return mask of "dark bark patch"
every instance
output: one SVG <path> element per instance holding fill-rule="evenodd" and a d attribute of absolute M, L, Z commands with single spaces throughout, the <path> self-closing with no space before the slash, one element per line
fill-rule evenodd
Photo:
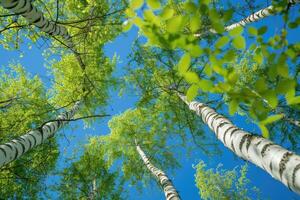
<path fill-rule="evenodd" d="M 286 163 L 289 161 L 290 157 L 294 154 L 290 152 L 285 152 L 287 153 L 284 153 L 280 161 L 279 166 L 279 172 L 281 180 L 282 178 L 283 173 L 286 168 Z"/>

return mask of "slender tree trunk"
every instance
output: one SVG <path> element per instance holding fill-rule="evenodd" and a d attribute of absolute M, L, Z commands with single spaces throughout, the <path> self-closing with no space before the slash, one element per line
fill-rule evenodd
<path fill-rule="evenodd" d="M 136 144 L 136 148 L 138 152 L 144 163 L 154 177 L 156 177 L 156 178 L 163 189 L 164 191 L 165 196 L 167 200 L 180 200 L 180 197 L 178 193 L 173 185 L 171 181 L 163 171 L 157 168 L 153 165 L 150 163 L 149 159 L 145 154 L 138 144 Z"/>
<path fill-rule="evenodd" d="M 91 200 L 95 200 L 96 198 L 97 191 L 96 184 L 96 178 L 94 178 L 92 184 L 92 192 L 91 190 L 89 199 Z"/>
<path fill-rule="evenodd" d="M 183 101 L 189 106 L 190 110 L 194 111 L 197 115 L 201 117 L 204 123 L 208 125 L 210 129 L 214 132 L 217 137 L 223 144 L 237 155 L 245 160 L 249 161 L 266 171 L 274 178 L 280 181 L 290 189 L 299 194 L 300 194 L 300 157 L 294 153 L 285 149 L 269 140 L 257 135 L 244 131 L 232 124 L 233 123 L 223 116 L 219 114 L 211 108 L 204 104 L 196 101 L 188 102 L 186 96 L 177 93 L 181 99 Z"/>
<path fill-rule="evenodd" d="M 79 101 L 74 104 L 71 110 L 63 113 L 58 116 L 56 121 L 52 121 L 44 124 L 41 128 L 37 130 L 33 130 L 28 133 L 0 146 L 0 168 L 5 165 L 15 160 L 24 154 L 31 149 L 41 144 L 48 139 L 54 136 L 54 134 L 70 120 L 75 114 L 79 107 L 80 102 Z"/>
<path fill-rule="evenodd" d="M 37 27 L 42 31 L 50 35 L 51 36 L 59 36 L 63 37 L 66 43 L 65 45 L 72 50 L 82 69 L 85 69 L 85 66 L 80 55 L 76 50 L 73 43 L 72 38 L 65 27 L 49 20 L 44 17 L 42 12 L 38 11 L 37 8 L 32 5 L 32 1 L 30 0 L 2 0 L 0 3 L 4 8 L 9 10 L 14 13 L 22 16 L 31 24 Z"/>
<path fill-rule="evenodd" d="M 225 31 L 229 31 L 237 27 L 244 26 L 253 22 L 259 21 L 260 20 L 271 15 L 275 14 L 277 12 L 274 10 L 274 6 L 271 5 L 256 12 L 252 14 L 238 22 L 225 27 Z M 209 29 L 209 31 L 202 33 L 197 33 L 193 35 L 196 37 L 201 37 L 209 34 L 210 33 L 218 33 L 213 29 Z M 293 5 L 300 2 L 300 0 L 288 0 L 288 2 L 292 5 Z"/>

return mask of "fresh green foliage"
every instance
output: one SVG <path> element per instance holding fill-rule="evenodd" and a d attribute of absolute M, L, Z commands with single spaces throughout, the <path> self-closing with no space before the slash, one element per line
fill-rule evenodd
<path fill-rule="evenodd" d="M 181 9 L 178 13 L 171 3 L 167 3 L 154 12 L 148 1 L 149 9 L 144 12 L 143 18 L 140 18 L 135 15 L 127 15 L 139 29 L 142 34 L 148 39 L 147 45 L 168 49 L 173 51 L 178 49 L 182 51 L 182 58 L 178 63 L 178 68 L 179 75 L 183 77 L 187 83 L 192 85 L 185 91 L 189 101 L 197 97 L 199 91 L 208 92 L 212 94 L 224 94 L 230 96 L 229 107 L 230 114 L 234 114 L 238 109 L 240 104 L 246 103 L 249 109 L 249 114 L 254 121 L 263 127 L 261 122 L 265 120 L 271 115 L 273 110 L 278 108 L 280 102 L 285 95 L 285 101 L 287 106 L 291 106 L 299 104 L 300 98 L 295 91 L 297 83 L 295 76 L 290 69 L 295 67 L 299 60 L 296 52 L 299 52 L 299 43 L 289 43 L 286 38 L 288 30 L 283 28 L 280 33 L 276 34 L 267 41 L 262 40 L 263 36 L 269 29 L 265 26 L 261 27 L 257 29 L 253 27 L 248 28 L 249 36 L 242 26 L 239 26 L 226 32 L 227 22 L 231 20 L 233 9 L 223 9 L 220 13 L 211 1 L 202 1 L 197 4 L 193 2 L 187 1 L 180 4 L 186 9 Z M 247 58 L 250 64 L 264 71 L 264 77 L 255 80 L 255 86 L 253 88 L 241 87 L 239 92 L 233 91 L 239 81 L 239 72 L 236 67 L 232 67 L 233 64 L 239 62 L 241 58 L 236 56 L 240 53 L 244 52 L 248 46 L 246 40 L 251 36 L 254 40 L 247 50 L 254 53 Z M 195 70 L 189 68 L 191 61 L 199 57 L 206 60 L 205 68 L 206 76 L 202 76 L 194 72 Z M 207 35 L 217 34 L 221 36 L 208 48 L 206 43 L 199 43 L 199 37 L 207 40 Z M 274 9 L 279 12 L 284 6 L 284 1 L 274 5 Z M 279 84 L 278 80 L 290 82 L 285 89 Z M 291 24 L 292 28 L 299 27 L 298 18 Z M 285 21 L 287 21 L 289 14 L 283 14 Z M 211 29 L 205 29 L 202 22 L 208 27 Z M 240 92 L 248 94 L 244 97 Z M 198 66 L 199 69 L 204 68 L 204 66 Z M 263 132 L 267 129 L 262 128 Z"/>
<path fill-rule="evenodd" d="M 172 125 L 160 116 L 160 112 L 158 112 L 154 109 L 150 110 L 139 108 L 140 109 L 128 110 L 118 116 L 113 117 L 108 124 L 111 131 L 110 135 L 98 137 L 106 154 L 108 164 L 111 165 L 117 161 L 122 161 L 122 172 L 125 179 L 135 186 L 141 180 L 146 180 L 152 175 L 149 173 L 145 173 L 146 168 L 140 158 L 135 145 L 136 141 L 150 157 L 154 165 L 165 170 L 168 169 L 174 169 L 179 165 L 173 154 L 173 147 L 169 145 L 167 147 L 167 141 L 175 136 L 170 137 L 173 133 Z"/>
<path fill-rule="evenodd" d="M 258 189 L 254 187 L 250 188 L 249 186 L 250 180 L 246 177 L 247 171 L 247 165 L 242 166 L 238 173 L 236 169 L 231 170 L 227 170 L 221 169 L 221 164 L 215 170 L 211 169 L 206 169 L 206 164 L 202 161 L 196 165 L 196 172 L 195 176 L 196 180 L 196 186 L 199 188 L 200 192 L 201 199 L 205 200 L 209 199 L 228 200 L 228 199 L 233 200 L 237 200 L 241 199 L 244 200 L 248 200 L 253 199 L 255 195 L 257 197 L 254 199 L 259 199 L 259 193 Z"/>
<path fill-rule="evenodd" d="M 37 128 L 46 121 L 50 119 L 56 113 L 56 109 L 48 102 L 48 98 L 44 87 L 40 79 L 36 76 L 33 77 L 26 73 L 23 67 L 19 65 L 13 65 L 1 69 L 0 80 L 0 117 L 1 143 L 7 142 L 17 137 L 22 135 L 32 129 Z M 1 187 L 0 189 L 1 197 L 5 199 L 14 198 L 25 198 L 36 199 L 39 193 L 44 192 L 44 181 L 45 175 L 54 169 L 55 163 L 59 153 L 58 153 L 56 141 L 52 139 L 44 145 L 25 155 L 22 159 L 14 162 L 1 169 L 0 176 L 0 181 Z"/>
<path fill-rule="evenodd" d="M 84 147 L 83 154 L 80 158 L 71 163 L 69 167 L 65 168 L 61 174 L 62 178 L 59 185 L 54 186 L 55 190 L 59 190 L 60 198 L 65 199 L 100 199 L 107 200 L 105 199 L 117 200 L 125 198 L 125 193 L 123 190 L 123 183 L 120 177 L 120 173 L 110 170 L 105 158 L 105 152 L 103 146 L 99 143 L 97 138 L 91 137 L 89 141 Z"/>

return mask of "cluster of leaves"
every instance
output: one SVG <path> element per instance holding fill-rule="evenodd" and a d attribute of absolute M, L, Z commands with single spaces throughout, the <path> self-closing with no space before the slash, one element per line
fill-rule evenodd
<path fill-rule="evenodd" d="M 56 105 L 60 107 L 66 106 L 71 107 L 75 101 L 82 101 L 83 103 L 81 108 L 77 114 L 81 116 L 90 116 L 101 110 L 96 110 L 100 107 L 106 104 L 106 101 L 108 97 L 108 87 L 114 85 L 115 81 L 111 78 L 111 74 L 114 68 L 115 62 L 111 62 L 107 57 L 104 57 L 100 48 L 95 48 L 94 51 L 95 55 L 89 56 L 85 60 L 88 64 L 83 71 L 76 58 L 73 54 L 67 54 L 61 57 L 61 60 L 56 62 L 51 65 L 51 70 L 54 77 L 53 85 L 51 91 L 52 97 L 51 101 Z"/>
<path fill-rule="evenodd" d="M 39 127 L 43 123 L 51 118 L 55 113 L 55 109 L 49 104 L 45 89 L 40 79 L 36 76 L 33 77 L 26 73 L 24 69 L 19 65 L 12 65 L 1 70 L 0 85 L 1 94 L 0 95 L 0 115 L 1 143 L 4 143 L 25 133 L 32 129 Z M 0 176 L 0 184 L 3 186 L 10 186 L 8 187 L 1 187 L 0 192 L 3 198 L 7 199 L 10 198 L 36 198 L 38 193 L 44 191 L 44 179 L 49 172 L 54 168 L 56 160 L 58 156 L 57 145 L 54 140 L 49 140 L 46 144 L 35 149 L 35 151 L 28 152 L 25 156 L 1 169 Z"/>
<path fill-rule="evenodd" d="M 226 32 L 226 25 L 232 19 L 233 11 L 231 8 L 222 10 L 221 15 L 210 0 L 197 3 L 189 1 L 182 3 L 183 11 L 179 13 L 169 4 L 161 5 L 159 1 L 148 0 L 147 3 L 148 8 L 143 13 L 143 19 L 137 15 L 139 9 L 145 2 L 141 0 L 133 0 L 126 12 L 129 19 L 128 23 L 124 26 L 125 30 L 130 28 L 130 22 L 139 27 L 141 33 L 148 38 L 148 45 L 172 50 L 179 49 L 183 51 L 183 55 L 177 66 L 178 74 L 183 77 L 190 86 L 186 93 L 188 100 L 192 100 L 197 96 L 199 91 L 214 94 L 225 94 L 228 98 L 228 102 L 230 113 L 234 114 L 241 104 L 247 106 L 249 115 L 260 127 L 264 136 L 268 137 L 268 131 L 266 125 L 285 117 L 281 114 L 274 114 L 280 100 L 285 100 L 286 105 L 293 106 L 300 103 L 300 98 L 296 92 L 297 81 L 293 75 L 294 67 L 299 60 L 298 55 L 300 48 L 299 43 L 288 43 L 287 38 L 287 33 L 288 29 L 284 27 L 279 34 L 275 34 L 266 41 L 263 38 L 268 29 L 266 26 L 257 29 L 251 26 L 245 32 L 243 27 L 239 26 Z M 254 54 L 249 58 L 253 62 L 252 66 L 257 67 L 265 71 L 265 75 L 255 80 L 250 90 L 247 84 L 239 85 L 239 91 L 236 90 L 236 86 L 239 80 L 239 72 L 231 65 L 238 59 L 237 54 L 246 50 L 246 38 L 251 38 L 254 42 L 249 46 L 249 50 Z M 299 27 L 299 18 L 289 20 L 289 14 L 284 12 L 287 5 L 283 0 L 275 4 L 273 12 L 283 13 L 284 20 L 291 29 Z M 203 70 L 205 76 L 200 76 L 195 70 L 191 69 L 191 64 L 192 60 L 199 57 L 203 57 L 206 61 L 206 65 L 197 67 Z M 213 45 L 208 46 L 206 42 L 199 42 L 199 37 L 205 39 L 205 36 L 210 34 L 217 34 L 218 38 Z"/>
<path fill-rule="evenodd" d="M 111 131 L 109 135 L 99 137 L 99 142 L 103 144 L 102 147 L 105 150 L 108 164 L 111 165 L 117 161 L 122 162 L 122 174 L 125 180 L 130 181 L 131 184 L 135 185 L 141 180 L 146 180 L 152 175 L 143 172 L 148 169 L 146 169 L 141 159 L 137 159 L 139 156 L 137 151 L 135 142 L 137 142 L 145 152 L 151 156 L 151 162 L 159 168 L 163 166 L 164 170 L 168 168 L 173 169 L 179 166 L 171 150 L 175 147 L 175 144 L 169 144 L 170 134 L 173 133 L 172 124 L 166 122 L 155 109 L 150 110 L 139 108 L 140 109 L 128 110 L 118 116 L 113 117 L 109 122 L 109 127 Z"/>
<path fill-rule="evenodd" d="M 224 200 L 231 199 L 236 200 L 240 199 L 247 200 L 253 199 L 255 195 L 255 199 L 260 199 L 258 189 L 254 187 L 250 188 L 249 187 L 250 180 L 246 178 L 247 170 L 247 165 L 242 166 L 239 173 L 235 169 L 231 170 L 227 170 L 221 169 L 221 165 L 218 166 L 215 171 L 212 169 L 206 169 L 206 164 L 202 161 L 196 165 L 196 172 L 195 176 L 196 180 L 196 186 L 199 188 L 200 192 L 201 199 L 207 200 L 208 199 L 215 199 Z"/>
<path fill-rule="evenodd" d="M 81 198 L 88 199 L 110 199 L 114 200 L 121 199 L 125 198 L 125 194 L 123 190 L 123 182 L 120 178 L 118 172 L 114 172 L 110 170 L 108 165 L 105 159 L 105 152 L 101 144 L 97 142 L 97 138 L 90 138 L 89 143 L 84 146 L 83 155 L 69 166 L 70 167 L 65 168 L 61 174 L 62 178 L 59 184 L 53 188 L 60 192 L 60 198 L 65 199 L 77 199 Z"/>

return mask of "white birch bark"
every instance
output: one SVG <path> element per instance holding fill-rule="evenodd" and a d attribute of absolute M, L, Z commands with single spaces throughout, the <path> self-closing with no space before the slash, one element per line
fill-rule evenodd
<path fill-rule="evenodd" d="M 16 14 L 22 15 L 29 23 L 37 27 L 42 31 L 50 35 L 55 36 L 59 36 L 63 37 L 66 42 L 67 46 L 71 48 L 74 46 L 70 35 L 65 27 L 57 24 L 54 22 L 50 21 L 44 17 L 42 12 L 38 11 L 32 4 L 32 0 L 1 0 L 0 3 L 5 9 L 7 9 Z"/>
<path fill-rule="evenodd" d="M 188 102 L 186 96 L 177 93 L 181 99 L 183 101 L 188 105 L 190 110 L 194 111 L 198 116 L 202 118 L 203 122 L 208 125 L 210 129 L 214 132 L 217 137 L 223 144 L 237 155 L 245 160 L 249 161 L 258 166 L 270 174 L 274 178 L 280 181 L 290 189 L 299 194 L 300 194 L 300 157 L 294 153 L 285 149 L 269 140 L 262 137 L 242 130 L 234 125 L 228 119 L 221 115 L 211 108 L 204 104 L 196 101 Z"/>
<path fill-rule="evenodd" d="M 163 188 L 166 199 L 167 200 L 180 200 L 180 197 L 178 193 L 172 183 L 172 182 L 163 171 L 155 167 L 149 160 L 149 158 L 148 158 L 140 147 L 140 146 L 136 144 L 136 148 L 138 152 L 144 163 L 151 173 L 158 181 L 161 187 Z"/>
<path fill-rule="evenodd" d="M 54 136 L 54 134 L 70 120 L 75 114 L 79 107 L 80 102 L 79 101 L 75 103 L 75 104 L 72 108 L 72 109 L 59 115 L 55 121 L 52 121 L 45 124 L 39 129 L 37 130 L 33 130 L 24 135 L 17 138 L 7 143 L 0 145 L 0 168 L 5 165 L 15 160 L 30 150 L 46 141 L 48 139 Z"/>
<path fill-rule="evenodd" d="M 229 31 L 237 27 L 243 26 L 243 27 L 250 23 L 258 21 L 264 18 L 274 14 L 276 13 L 274 9 L 274 6 L 271 5 L 256 12 L 252 14 L 238 22 L 225 27 L 225 31 Z M 218 33 L 213 29 L 209 29 L 209 31 L 204 33 L 197 33 L 193 35 L 196 37 L 200 37 L 206 35 L 210 33 Z M 300 2 L 300 0 L 288 0 L 288 2 L 292 5 L 293 5 Z"/>

